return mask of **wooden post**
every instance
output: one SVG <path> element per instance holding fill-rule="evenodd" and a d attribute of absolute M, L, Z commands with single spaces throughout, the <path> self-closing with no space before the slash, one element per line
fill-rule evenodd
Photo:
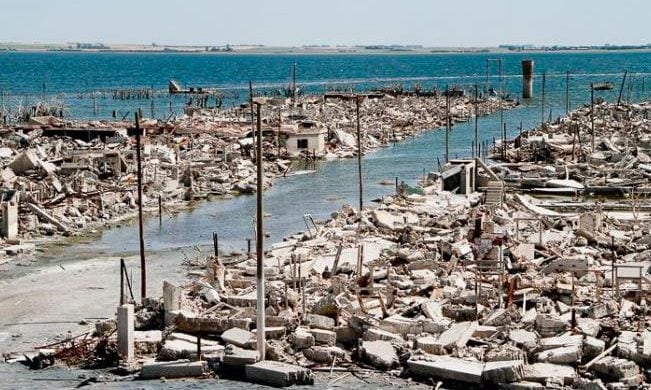
<path fill-rule="evenodd" d="M 125 304 L 124 300 L 125 296 L 124 291 L 124 277 L 125 275 L 124 271 L 125 267 L 124 260 L 122 257 L 120 260 L 120 297 L 119 301 L 121 306 Z"/>
<path fill-rule="evenodd" d="M 363 209 L 363 188 L 362 165 L 362 154 L 363 152 L 361 136 L 360 117 L 360 101 L 361 97 L 358 95 L 356 95 L 356 108 L 357 132 L 358 154 L 358 168 L 359 190 L 359 207 L 360 217 Z"/>
<path fill-rule="evenodd" d="M 218 234 L 217 232 L 213 232 L 213 239 L 214 255 L 216 259 L 217 261 L 219 257 L 218 251 L 219 247 Z"/>
<path fill-rule="evenodd" d="M 159 194 L 158 199 L 158 207 L 159 221 L 159 225 L 162 225 L 162 196 L 163 195 Z"/>
<path fill-rule="evenodd" d="M 266 335 L 265 332 L 265 294 L 264 277 L 263 244 L 264 237 L 263 222 L 263 183 L 264 177 L 263 172 L 262 149 L 261 105 L 257 104 L 257 130 L 258 134 L 257 141 L 257 153 L 256 157 L 257 171 L 257 189 L 256 230 L 257 236 L 256 241 L 257 263 L 256 275 L 257 283 L 257 317 L 256 321 L 257 337 L 257 348 L 261 360 L 265 360 Z"/>

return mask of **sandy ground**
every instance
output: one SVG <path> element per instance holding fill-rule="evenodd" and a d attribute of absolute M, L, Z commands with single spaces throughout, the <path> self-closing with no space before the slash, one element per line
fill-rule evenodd
<path fill-rule="evenodd" d="M 10 352 L 29 351 L 37 346 L 51 342 L 55 336 L 68 334 L 79 335 L 94 326 L 78 324 L 83 319 L 88 319 L 92 325 L 92 319 L 113 317 L 119 302 L 119 257 L 96 257 L 90 259 L 36 267 L 25 275 L 16 278 L 0 281 L 0 353 Z M 156 254 L 148 254 L 148 296 L 162 296 L 162 282 L 165 279 L 177 284 L 186 281 L 186 271 L 181 265 L 184 256 L 178 251 Z M 134 295 L 138 298 L 140 294 L 139 256 L 125 257 L 128 269 L 132 272 L 134 284 Z"/>

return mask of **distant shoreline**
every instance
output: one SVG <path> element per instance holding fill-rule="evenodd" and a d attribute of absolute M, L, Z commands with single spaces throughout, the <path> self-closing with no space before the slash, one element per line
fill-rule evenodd
<path fill-rule="evenodd" d="M 515 50 L 499 47 L 466 47 L 438 48 L 421 47 L 373 48 L 352 46 L 330 47 L 278 47 L 236 46 L 224 48 L 191 46 L 156 46 L 134 45 L 118 45 L 102 47 L 82 48 L 73 48 L 60 45 L 51 45 L 0 43 L 0 53 L 14 52 L 21 53 L 86 53 L 141 54 L 183 54 L 206 55 L 424 55 L 479 54 L 518 54 L 522 55 L 533 54 L 556 53 L 624 53 L 638 52 L 642 53 L 651 52 L 651 46 L 643 47 L 581 48 L 560 48 L 556 49 L 542 48 L 536 48 L 521 50 Z"/>

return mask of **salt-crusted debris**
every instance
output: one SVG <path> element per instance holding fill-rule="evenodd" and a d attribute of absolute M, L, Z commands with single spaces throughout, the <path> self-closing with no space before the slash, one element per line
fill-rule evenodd
<path fill-rule="evenodd" d="M 165 286 L 165 316 L 169 328 L 162 341 L 163 346 L 182 333 L 213 342 L 214 349 L 200 352 L 210 357 L 217 371 L 241 369 L 251 381 L 271 369 L 267 383 L 279 386 L 312 378 L 303 368 L 349 370 L 370 369 L 444 382 L 447 387 L 470 388 L 630 388 L 646 384 L 651 361 L 651 333 L 648 329 L 647 300 L 650 241 L 644 239 L 651 229 L 649 210 L 637 195 L 645 192 L 649 182 L 643 160 L 647 132 L 651 124 L 645 113 L 651 104 L 604 106 L 614 130 L 598 132 L 600 147 L 586 155 L 586 140 L 574 144 L 585 153 L 568 157 L 568 147 L 533 146 L 537 137 L 556 139 L 554 124 L 521 136 L 507 148 L 507 159 L 517 157 L 519 162 L 489 166 L 479 159 L 455 160 L 423 182 L 422 194 L 399 193 L 383 198 L 375 210 L 357 210 L 346 204 L 326 221 L 317 221 L 317 232 L 295 234 L 264 252 L 267 356 L 258 356 L 255 344 L 256 325 L 255 260 L 245 255 L 234 258 L 207 258 L 205 266 L 193 271 L 186 286 Z M 632 187 L 636 190 L 605 200 L 592 196 L 591 189 L 600 192 Z M 512 185 L 514 175 L 523 183 L 530 179 L 552 185 L 527 189 Z M 577 110 L 569 120 L 585 124 L 585 110 Z M 220 299 L 205 299 L 206 283 L 216 290 Z M 223 277 L 213 277 L 217 264 L 223 265 Z M 628 144 L 627 136 L 637 137 L 635 145 Z M 553 201 L 535 196 L 555 194 Z M 589 183 L 582 192 L 575 183 Z M 580 202 L 573 199 L 578 191 L 584 197 Z M 498 188 L 497 198 L 487 196 Z"/>

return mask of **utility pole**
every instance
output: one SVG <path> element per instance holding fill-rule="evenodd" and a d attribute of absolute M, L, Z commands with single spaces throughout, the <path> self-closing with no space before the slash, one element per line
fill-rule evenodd
<path fill-rule="evenodd" d="M 544 125 L 545 121 L 545 94 L 546 76 L 546 72 L 543 72 L 542 79 L 542 83 L 541 108 L 541 127 Z"/>
<path fill-rule="evenodd" d="M 356 108 L 357 132 L 358 154 L 358 167 L 359 189 L 359 207 L 360 217 L 362 212 L 363 206 L 363 187 L 362 164 L 362 156 L 363 152 L 361 136 L 360 115 L 360 101 L 362 97 L 360 95 L 356 95 Z"/>
<path fill-rule="evenodd" d="M 142 201 L 143 194 L 142 193 L 142 174 L 141 151 L 141 136 L 143 132 L 139 125 L 139 115 L 136 111 L 135 116 L 135 128 L 130 130 L 129 135 L 135 135 L 136 141 L 137 176 L 138 196 L 138 200 L 139 232 L 139 244 L 141 268 L 141 299 L 143 302 L 146 297 L 146 265 L 144 241 L 143 212 Z"/>
<path fill-rule="evenodd" d="M 449 144 L 450 122 L 450 97 L 449 86 L 446 86 L 446 121 L 445 144 L 445 162 L 448 163 L 449 161 Z"/>
<path fill-rule="evenodd" d="M 263 228 L 263 183 L 262 144 L 261 106 L 258 102 L 257 107 L 257 130 L 258 134 L 257 139 L 256 157 L 257 171 L 257 197 L 256 220 L 256 232 L 257 236 L 256 241 L 257 263 L 256 273 L 257 285 L 257 316 L 256 320 L 257 338 L 257 349 L 261 360 L 265 360 L 265 348 L 266 344 L 265 325 L 265 296 L 264 273 L 263 250 L 264 231 Z"/>
<path fill-rule="evenodd" d="M 591 135 L 592 141 L 591 139 L 592 152 L 594 152 L 595 146 L 595 139 L 594 118 L 594 84 L 592 83 L 590 84 L 591 94 L 591 108 L 590 112 L 591 126 Z"/>
<path fill-rule="evenodd" d="M 479 113 L 478 92 L 478 86 L 479 85 L 475 84 L 475 128 L 474 141 L 476 150 L 476 154 L 477 154 L 479 158 L 478 136 L 478 123 Z"/>
<path fill-rule="evenodd" d="M 617 104 L 617 106 L 620 106 L 622 95 L 623 90 L 627 75 L 627 71 L 625 71 L 620 88 Z"/>
<path fill-rule="evenodd" d="M 570 109 L 569 90 L 569 88 L 570 74 L 569 69 L 566 74 L 566 115 L 569 115 Z"/>
<path fill-rule="evenodd" d="M 249 84 L 249 101 L 250 109 L 251 121 L 252 141 L 253 141 L 252 145 L 256 146 L 256 135 L 255 137 L 256 130 L 254 118 L 254 112 L 253 93 L 252 82 L 250 79 Z"/>
<path fill-rule="evenodd" d="M 292 75 L 293 73 L 292 80 L 292 96 L 294 100 L 295 103 L 296 101 L 296 71 L 297 65 L 295 61 L 293 64 L 293 70 Z"/>

